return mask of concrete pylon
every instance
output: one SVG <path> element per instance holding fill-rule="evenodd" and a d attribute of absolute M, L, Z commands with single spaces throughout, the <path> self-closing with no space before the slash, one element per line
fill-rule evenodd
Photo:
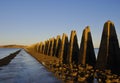
<path fill-rule="evenodd" d="M 39 47 L 39 43 L 37 43 L 35 49 L 36 47 L 36 52 L 38 52 Z"/>
<path fill-rule="evenodd" d="M 83 31 L 81 42 L 80 47 L 79 53 L 79 57 L 78 60 L 79 58 L 78 64 L 86 65 L 86 64 L 90 65 L 94 67 L 96 63 L 95 52 L 94 53 L 94 48 L 92 40 L 92 38 L 89 26 L 87 26 Z"/>
<path fill-rule="evenodd" d="M 46 41 L 45 42 L 44 54 L 48 55 L 47 54 L 48 46 L 48 40 Z"/>
<path fill-rule="evenodd" d="M 54 38 L 53 50 L 53 52 L 52 56 L 55 56 L 56 44 L 56 39 Z"/>
<path fill-rule="evenodd" d="M 43 42 L 41 42 L 40 45 L 40 50 L 39 48 L 41 54 L 42 52 Z"/>
<path fill-rule="evenodd" d="M 40 41 L 38 48 L 38 53 L 40 53 L 40 49 L 41 45 L 40 47 L 41 43 Z"/>
<path fill-rule="evenodd" d="M 49 55 L 50 49 L 50 38 L 48 41 L 48 46 L 47 55 Z"/>
<path fill-rule="evenodd" d="M 68 53 L 68 55 L 67 60 L 68 64 L 76 64 L 77 66 L 78 62 L 78 54 L 79 50 L 77 37 L 76 33 L 77 32 L 73 30 L 72 32 L 71 30 L 71 33 L 69 45 L 68 50 L 69 48 Z"/>
<path fill-rule="evenodd" d="M 44 54 L 44 50 L 45 46 L 43 42 L 42 46 L 41 53 Z"/>
<path fill-rule="evenodd" d="M 50 53 L 52 44 L 52 37 L 51 39 L 50 37 L 48 47 L 48 51 L 47 53 L 50 57 Z"/>
<path fill-rule="evenodd" d="M 68 45 L 68 37 L 64 32 L 63 34 L 61 44 L 59 54 L 59 56 L 58 56 L 60 60 L 60 64 L 66 64 L 67 62 L 67 57 Z"/>
<path fill-rule="evenodd" d="M 45 54 L 46 45 L 46 41 L 44 41 L 44 43 L 43 54 Z"/>
<path fill-rule="evenodd" d="M 52 44 L 50 50 L 50 56 L 54 56 L 55 50 L 56 41 L 55 38 L 52 38 L 51 40 Z"/>
<path fill-rule="evenodd" d="M 39 43 L 36 43 L 34 47 L 36 52 L 40 51 L 39 50 Z"/>
<path fill-rule="evenodd" d="M 101 69 L 101 70 L 108 69 L 112 70 L 113 73 L 120 74 L 120 58 L 119 47 L 118 40 L 114 24 L 110 21 L 107 21 L 104 25 L 102 36 L 100 47 L 99 49 L 97 61 L 96 68 Z"/>
<path fill-rule="evenodd" d="M 58 57 L 58 52 L 59 54 L 61 43 L 61 39 L 59 34 L 56 39 L 56 43 L 55 52 L 55 56 Z"/>

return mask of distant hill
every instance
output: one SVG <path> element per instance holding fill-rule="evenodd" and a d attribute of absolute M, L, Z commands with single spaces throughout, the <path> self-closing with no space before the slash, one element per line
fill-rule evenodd
<path fill-rule="evenodd" d="M 22 45 L 1 45 L 0 48 L 24 48 L 28 46 Z"/>

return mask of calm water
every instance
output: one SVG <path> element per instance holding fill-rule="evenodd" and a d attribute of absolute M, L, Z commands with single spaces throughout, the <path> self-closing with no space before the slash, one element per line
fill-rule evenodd
<path fill-rule="evenodd" d="M 56 77 L 54 77 L 52 73 L 47 71 L 44 66 L 41 65 L 38 61 L 28 54 L 23 50 L 22 50 L 7 66 L 0 67 L 0 83 L 61 83 L 60 79 L 59 81 Z M 8 52 L 10 53 L 16 51 L 16 49 L 13 50 L 12 48 L 10 52 L 10 49 L 8 49 L 9 50 Z M 3 51 L 6 52 L 8 51 Z M 6 49 L 4 49 L 6 50 L 8 50 Z"/>
<path fill-rule="evenodd" d="M 12 53 L 18 50 L 19 49 L 13 48 L 0 48 L 0 59 L 1 59 L 7 56 L 11 53 Z"/>

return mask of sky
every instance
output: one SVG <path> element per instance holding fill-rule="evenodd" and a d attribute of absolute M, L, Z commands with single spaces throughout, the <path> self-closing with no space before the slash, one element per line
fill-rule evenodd
<path fill-rule="evenodd" d="M 70 36 L 71 30 L 76 30 L 78 39 L 78 44 L 80 44 L 83 30 L 86 26 L 90 26 L 94 47 L 99 47 L 101 39 L 102 34 L 103 26 L 106 21 L 111 20 L 115 25 L 116 30 L 118 38 L 120 45 L 120 0 L 0 0 L 0 45 L 17 44 L 28 45 L 36 43 L 42 41 L 44 41 L 50 38 L 55 37 L 58 35 L 63 35 L 61 34 L 66 33 L 70 39 Z"/>

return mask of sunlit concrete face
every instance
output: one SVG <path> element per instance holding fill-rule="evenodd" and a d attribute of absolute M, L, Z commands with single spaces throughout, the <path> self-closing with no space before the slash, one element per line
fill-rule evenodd
<path fill-rule="evenodd" d="M 71 31 L 71 33 L 69 45 L 68 50 L 69 48 L 68 53 L 68 55 L 67 60 L 68 58 L 67 62 L 68 60 L 68 64 L 77 64 L 78 62 L 78 50 L 79 52 L 78 41 L 76 31 L 72 30 L 74 31 Z"/>
<path fill-rule="evenodd" d="M 50 52 L 50 56 L 54 56 L 55 51 L 56 39 L 54 38 L 52 38 L 51 41 L 52 42 Z"/>
<path fill-rule="evenodd" d="M 114 24 L 110 21 L 107 21 L 104 25 L 103 31 L 102 35 L 101 42 L 98 55 L 97 63 L 96 67 L 99 69 L 108 69 L 112 70 L 113 73 L 117 73 L 117 74 L 119 73 L 120 75 L 120 70 L 119 72 L 120 68 L 120 56 L 119 47 L 118 40 Z"/>
<path fill-rule="evenodd" d="M 48 55 L 47 54 L 48 46 L 49 42 L 47 39 L 44 44 L 45 45 L 44 50 L 44 54 Z"/>
<path fill-rule="evenodd" d="M 42 52 L 43 54 L 43 47 L 44 43 L 42 42 L 40 42 L 40 50 L 39 48 L 41 54 Z"/>
<path fill-rule="evenodd" d="M 94 67 L 96 62 L 96 60 L 94 50 L 92 39 L 90 29 L 88 25 L 83 31 L 83 33 L 81 41 L 79 55 L 78 60 L 79 58 L 78 64 L 80 64 L 84 65 L 88 64 Z"/>
<path fill-rule="evenodd" d="M 58 57 L 59 54 L 58 54 L 60 51 L 61 43 L 61 39 L 59 34 L 56 39 L 56 41 L 55 52 L 54 56 Z"/>
<path fill-rule="evenodd" d="M 59 54 L 59 56 L 58 56 L 60 60 L 60 64 L 64 63 L 65 65 L 67 62 L 67 58 L 68 46 L 68 37 L 64 32 L 63 34 L 61 44 Z"/>
<path fill-rule="evenodd" d="M 51 48 L 52 44 L 52 39 L 50 37 L 49 41 L 47 54 L 50 55 Z"/>

